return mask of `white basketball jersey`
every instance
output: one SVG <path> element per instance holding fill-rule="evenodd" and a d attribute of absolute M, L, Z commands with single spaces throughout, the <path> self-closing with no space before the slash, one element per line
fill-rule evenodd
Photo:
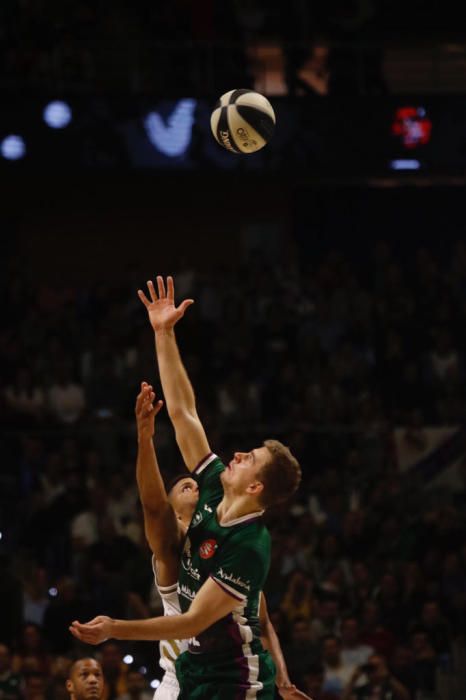
<path fill-rule="evenodd" d="M 165 672 L 172 674 L 176 677 L 175 661 L 180 654 L 188 649 L 188 644 L 187 640 L 162 640 L 159 642 L 160 658 L 160 665 Z M 164 587 L 159 585 L 157 581 L 155 558 L 152 556 L 152 565 L 154 576 L 155 584 L 162 599 L 164 614 L 168 616 L 181 614 L 177 590 L 177 583 Z"/>

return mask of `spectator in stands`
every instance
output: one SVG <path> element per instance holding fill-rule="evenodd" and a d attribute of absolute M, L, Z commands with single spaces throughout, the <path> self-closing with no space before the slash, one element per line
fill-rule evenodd
<path fill-rule="evenodd" d="M 25 673 L 29 671 L 33 671 L 46 676 L 49 673 L 51 660 L 47 652 L 41 629 L 38 625 L 30 623 L 24 625 L 17 650 L 14 655 L 13 660 L 13 670 L 18 673 Z"/>
<path fill-rule="evenodd" d="M 354 671 L 348 684 L 342 696 L 342 700 L 388 700 L 410 700 L 410 696 L 409 692 L 389 671 L 384 657 L 374 654 L 369 658 L 368 663 L 358 668 Z M 358 682 L 364 673 L 367 677 L 367 682 L 358 687 Z"/>
<path fill-rule="evenodd" d="M 311 634 L 314 642 L 320 642 L 325 635 L 338 635 L 340 631 L 340 626 L 341 622 L 339 610 L 339 601 L 335 595 L 321 593 L 316 608 L 316 614 L 311 623 Z"/>
<path fill-rule="evenodd" d="M 341 641 L 339 637 L 332 635 L 326 635 L 322 641 L 322 658 L 324 666 L 324 677 L 323 690 L 333 693 L 340 697 L 350 681 L 355 668 L 353 664 L 345 663 L 342 658 L 341 651 Z"/>
<path fill-rule="evenodd" d="M 324 681 L 324 666 L 320 663 L 313 663 L 308 669 L 305 675 L 304 686 L 305 692 L 307 692 L 313 700 L 339 700 L 339 695 L 325 690 L 323 689 Z"/>
<path fill-rule="evenodd" d="M 7 386 L 4 393 L 7 406 L 11 412 L 23 421 L 29 420 L 29 425 L 33 425 L 38 423 L 44 418 L 46 407 L 45 396 L 43 390 L 34 380 L 32 373 L 28 368 L 23 367 L 17 370 L 14 384 Z"/>
<path fill-rule="evenodd" d="M 349 615 L 344 618 L 341 625 L 341 656 L 344 663 L 351 666 L 360 666 L 366 663 L 369 657 L 374 651 L 372 647 L 366 644 L 361 643 L 360 638 L 359 622 L 356 616 Z"/>
<path fill-rule="evenodd" d="M 127 688 L 127 692 L 119 696 L 117 700 L 152 700 L 154 694 L 148 690 L 144 677 L 137 667 L 130 667 L 127 674 L 126 680 Z"/>
<path fill-rule="evenodd" d="M 310 667 L 319 657 L 319 647 L 312 640 L 310 633 L 308 620 L 305 618 L 296 617 L 291 624 L 291 633 L 289 641 L 283 644 L 283 651 L 287 664 L 290 675 L 300 683 Z"/>
<path fill-rule="evenodd" d="M 109 641 L 102 646 L 100 651 L 101 655 L 101 664 L 104 677 L 104 688 L 102 696 L 102 700 L 115 700 L 120 696 L 128 692 L 127 681 L 127 677 L 128 667 L 124 664 L 121 649 L 117 642 Z"/>
<path fill-rule="evenodd" d="M 23 582 L 23 618 L 26 623 L 32 623 L 41 627 L 43 622 L 45 611 L 49 603 L 47 573 L 43 567 L 33 566 Z"/>
<path fill-rule="evenodd" d="M 309 625 L 313 606 L 312 595 L 312 579 L 302 571 L 297 569 L 290 574 L 284 594 L 281 609 L 290 623 L 297 619 L 305 619 Z"/>
<path fill-rule="evenodd" d="M 416 687 L 419 692 L 433 695 L 436 691 L 436 676 L 437 660 L 435 651 L 427 634 L 422 628 L 416 628 L 412 630 L 410 637 L 410 647 L 414 657 L 413 667 L 414 671 Z"/>
<path fill-rule="evenodd" d="M 24 674 L 25 681 L 24 686 L 24 696 L 25 700 L 47 700 L 46 690 L 47 688 L 47 676 L 44 672 L 32 671 Z"/>
<path fill-rule="evenodd" d="M 450 653 L 451 649 L 450 640 L 451 635 L 449 625 L 447 621 L 443 616 L 440 609 L 438 601 L 434 600 L 428 600 L 423 603 L 420 619 L 412 627 L 418 627 L 424 630 L 428 636 L 437 655 Z"/>
<path fill-rule="evenodd" d="M 78 660 L 71 665 L 66 683 L 66 688 L 70 696 L 70 700 L 102 700 L 105 691 L 103 670 L 99 662 L 92 658 L 84 658 Z"/>
<path fill-rule="evenodd" d="M 74 424 L 80 419 L 84 412 L 86 405 L 84 390 L 81 384 L 73 379 L 71 370 L 66 362 L 56 368 L 55 377 L 48 391 L 48 401 L 52 415 L 57 422 L 63 424 Z"/>

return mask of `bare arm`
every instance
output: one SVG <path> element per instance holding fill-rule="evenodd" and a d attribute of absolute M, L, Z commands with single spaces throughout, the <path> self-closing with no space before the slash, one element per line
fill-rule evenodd
<path fill-rule="evenodd" d="M 264 648 L 268 650 L 272 657 L 277 671 L 276 678 L 276 684 L 280 696 L 286 700 L 293 699 L 310 700 L 309 697 L 297 689 L 291 682 L 279 640 L 268 614 L 265 596 L 261 592 L 259 614 L 261 630 L 261 640 Z"/>
<path fill-rule="evenodd" d="M 164 484 L 160 473 L 153 442 L 155 417 L 164 403 L 160 400 L 154 405 L 155 395 L 151 386 L 144 382 L 141 385 L 141 391 L 137 398 L 135 411 L 137 420 L 138 446 L 136 473 L 139 494 L 143 510 L 146 539 L 156 560 L 158 581 L 161 586 L 173 584 L 177 579 L 182 532 L 174 510 L 168 500 Z"/>
<path fill-rule="evenodd" d="M 227 593 L 210 577 L 199 590 L 188 611 L 180 615 L 165 616 L 143 620 L 115 620 L 105 616 L 99 616 L 84 625 L 75 620 L 70 627 L 71 634 L 85 643 L 98 644 L 109 638 L 124 640 L 188 639 L 197 635 L 234 610 L 238 605 L 238 600 Z"/>
<path fill-rule="evenodd" d="M 187 308 L 194 301 L 185 299 L 177 308 L 174 303 L 174 286 L 172 277 L 167 277 L 167 291 L 161 276 L 157 277 L 158 297 L 152 282 L 148 282 L 150 301 L 142 291 L 138 291 L 139 297 L 146 307 L 150 321 L 155 333 L 155 344 L 160 376 L 169 415 L 175 430 L 177 442 L 188 470 L 193 471 L 203 458 L 209 454 L 210 448 L 204 429 L 197 413 L 194 392 L 179 352 L 173 327 L 184 314 Z"/>

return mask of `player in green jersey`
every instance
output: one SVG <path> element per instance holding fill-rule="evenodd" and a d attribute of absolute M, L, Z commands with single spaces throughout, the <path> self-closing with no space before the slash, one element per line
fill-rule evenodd
<path fill-rule="evenodd" d="M 270 557 L 270 537 L 260 518 L 266 507 L 288 499 L 300 484 L 300 466 L 286 447 L 277 441 L 270 440 L 248 452 L 237 452 L 226 468 L 211 451 L 204 429 L 197 414 L 194 393 L 179 354 L 174 328 L 193 300 L 186 300 L 176 308 L 174 301 L 174 287 L 172 278 L 167 279 L 167 292 L 162 277 L 157 277 L 158 297 L 152 282 L 148 283 L 150 302 L 141 290 L 138 294 L 146 306 L 154 332 L 160 375 L 168 410 L 185 463 L 198 479 L 200 490 L 199 504 L 190 526 L 182 558 L 179 593 L 183 613 L 178 616 L 138 621 L 122 621 L 99 617 L 84 625 L 74 622 L 71 629 L 75 636 L 90 643 L 98 643 L 110 636 L 122 639 L 190 638 L 190 649 L 178 658 L 177 673 L 181 688 L 179 697 L 183 700 L 227 700 L 235 698 L 273 698 L 275 670 L 269 656 L 262 648 L 259 637 L 258 613 L 260 592 L 268 572 Z"/>

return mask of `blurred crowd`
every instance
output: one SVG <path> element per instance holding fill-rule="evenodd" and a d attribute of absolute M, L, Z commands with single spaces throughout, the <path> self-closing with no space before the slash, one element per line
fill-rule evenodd
<path fill-rule="evenodd" d="M 75 0 L 52 2 L 44 0 L 6 0 L 0 4 L 0 80 L 2 85 L 13 90 L 61 90 L 70 93 L 88 90 L 98 92 L 127 90 L 184 94 L 202 94 L 229 90 L 232 86 L 251 85 L 256 57 L 248 48 L 257 41 L 271 41 L 283 47 L 285 78 L 290 94 L 322 94 L 322 83 L 328 93 L 377 94 L 386 89 L 381 72 L 382 53 L 374 47 L 386 39 L 418 36 L 429 37 L 442 29 L 442 18 L 447 33 L 455 30 L 455 18 L 446 12 L 443 18 L 432 8 L 413 3 L 408 7 L 400 2 L 382 3 L 372 0 L 345 3 L 338 0 L 322 3 L 315 0 L 269 3 L 259 0 L 174 0 L 154 3 L 143 0 L 133 3 Z M 306 63 L 311 80 L 299 78 L 299 71 Z"/>
<path fill-rule="evenodd" d="M 247 262 L 199 273 L 186 263 L 175 276 L 177 298 L 196 299 L 179 328 L 179 341 L 213 449 L 227 460 L 234 449 L 253 447 L 258 438 L 276 437 L 290 444 L 303 466 L 303 485 L 294 503 L 266 516 L 274 539 L 272 565 L 265 592 L 293 679 L 316 700 L 432 700 L 457 700 L 454 687 L 464 667 L 466 616 L 466 461 L 462 462 L 463 488 L 455 493 L 423 489 L 422 479 L 399 471 L 392 428 L 402 425 L 409 440 L 419 440 L 425 425 L 460 426 L 465 418 L 466 245 L 461 241 L 439 259 L 429 248 L 418 249 L 410 260 L 400 259 L 387 243 L 378 242 L 365 262 L 335 250 L 311 262 L 295 254 L 286 264 L 286 274 L 257 252 Z M 63 700 L 63 679 L 70 657 L 84 653 L 68 632 L 69 621 L 107 614 L 116 617 L 145 617 L 162 611 L 153 584 L 149 551 L 145 542 L 135 478 L 135 430 L 133 408 L 140 380 L 158 383 L 151 330 L 136 291 L 144 282 L 130 269 L 120 285 L 66 286 L 30 283 L 15 260 L 0 281 L 5 302 L 0 337 L 2 448 L 0 540 L 3 573 L 0 579 L 0 700 Z M 150 679 L 158 677 L 156 644 L 108 644 L 100 650 L 107 680 L 107 700 L 142 700 Z M 164 476 L 179 471 L 180 463 L 167 417 L 159 416 L 155 442 Z"/>

